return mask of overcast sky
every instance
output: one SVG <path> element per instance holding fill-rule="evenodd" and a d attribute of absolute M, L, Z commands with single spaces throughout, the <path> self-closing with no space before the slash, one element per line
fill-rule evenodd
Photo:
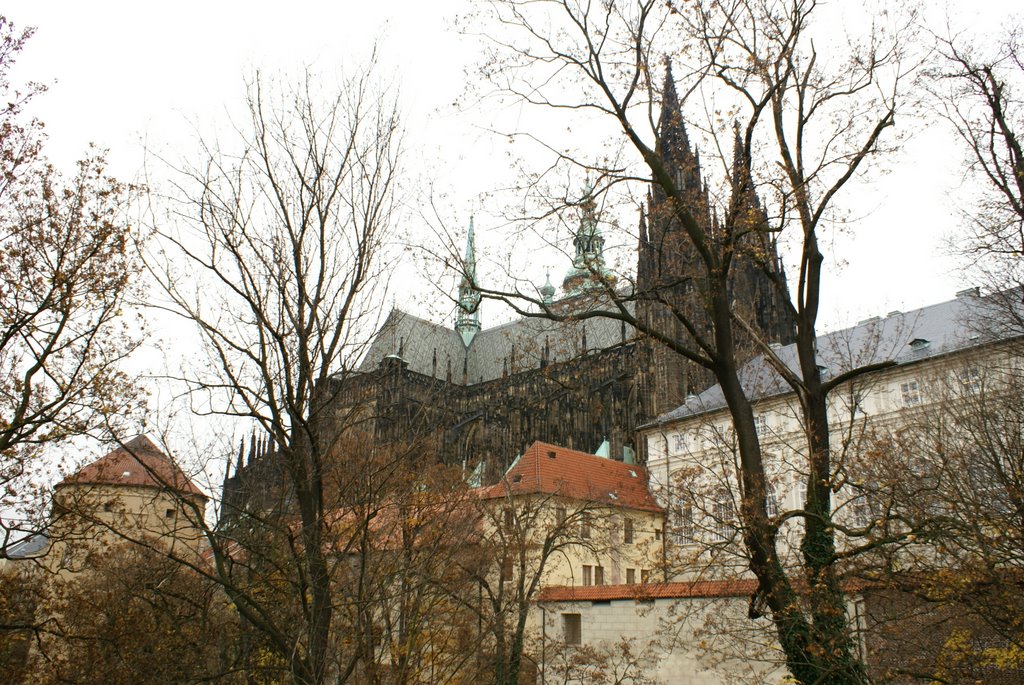
<path fill-rule="evenodd" d="M 462 222 L 481 205 L 478 198 L 504 179 L 506 142 L 483 131 L 489 119 L 485 106 L 463 111 L 452 106 L 479 60 L 477 43 L 454 30 L 456 18 L 473 4 L 467 0 L 397 0 L 388 3 L 298 0 L 289 3 L 185 0 L 172 3 L 45 0 L 7 2 L 8 17 L 18 25 L 38 28 L 19 64 L 14 79 L 35 79 L 52 84 L 36 108 L 50 135 L 49 155 L 60 164 L 71 163 L 91 141 L 108 148 L 115 173 L 131 179 L 142 166 L 144 144 L 159 150 L 186 150 L 194 138 L 191 121 L 204 127 L 225 121 L 225 112 L 242 101 L 243 75 L 257 68 L 269 71 L 300 69 L 305 63 L 328 73 L 340 63 L 357 64 L 376 42 L 380 47 L 386 72 L 397 82 L 409 128 L 408 146 L 415 161 L 413 172 L 421 188 L 432 184 L 449 220 Z M 837 236 L 831 246 L 834 260 L 843 263 L 827 283 L 823 320 L 830 328 L 894 309 L 908 309 L 949 298 L 969 280 L 946 255 L 945 239 L 956 234 L 960 221 L 957 210 L 967 192 L 961 185 L 963 152 L 942 129 L 920 130 L 896 159 L 886 180 L 864 195 L 852 233 Z M 952 3 L 953 20 L 993 36 L 1017 3 L 962 1 Z M 506 242 L 477 215 L 478 245 L 485 256 L 499 257 Z M 554 255 L 540 257 L 557 282 L 567 266 Z M 398 286 L 395 297 L 404 302 L 406 291 L 425 292 L 422 282 Z M 414 207 L 406 216 L 407 227 L 415 234 L 419 217 Z M 932 2 L 927 9 L 940 17 L 938 6 Z M 916 122 L 897 122 L 914 129 Z M 413 306 L 430 310 L 422 301 Z"/>

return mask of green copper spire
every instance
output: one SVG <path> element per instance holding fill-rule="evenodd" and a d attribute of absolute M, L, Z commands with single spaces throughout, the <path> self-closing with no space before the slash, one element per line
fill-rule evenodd
<path fill-rule="evenodd" d="M 474 220 L 471 216 L 467 239 L 467 243 L 463 265 L 463 274 L 459 288 L 458 312 L 455 327 L 460 334 L 466 347 L 470 345 L 474 336 L 481 328 L 479 315 L 480 293 L 475 289 L 476 273 L 476 267 L 474 233 Z"/>
<path fill-rule="evenodd" d="M 572 267 L 563 280 L 563 290 L 568 295 L 577 294 L 589 288 L 600 287 L 615 281 L 615 276 L 605 267 L 603 252 L 605 240 L 602 234 L 596 214 L 596 207 L 593 197 L 593 189 L 588 180 L 580 205 L 582 212 L 579 229 L 574 238 L 575 254 Z"/>
<path fill-rule="evenodd" d="M 539 290 L 544 304 L 552 304 L 555 291 L 555 287 L 551 284 L 550 277 L 550 271 L 546 275 L 546 280 L 543 286 Z"/>

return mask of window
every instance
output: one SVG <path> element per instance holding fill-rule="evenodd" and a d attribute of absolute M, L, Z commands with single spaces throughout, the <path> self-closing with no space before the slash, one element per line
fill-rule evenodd
<path fill-rule="evenodd" d="M 636 580 L 636 576 L 635 569 L 631 568 L 626 568 L 626 584 L 635 584 Z"/>
<path fill-rule="evenodd" d="M 562 614 L 563 640 L 568 645 L 581 645 L 581 614 Z"/>
<path fill-rule="evenodd" d="M 623 542 L 626 544 L 632 544 L 634 541 L 634 527 L 633 520 L 629 518 L 624 518 L 624 533 Z"/>
<path fill-rule="evenodd" d="M 981 389 L 981 374 L 978 366 L 968 366 L 959 371 L 959 379 L 965 391 L 972 394 L 978 393 Z"/>
<path fill-rule="evenodd" d="M 514 512 L 509 508 L 503 509 L 504 526 L 508 529 L 512 528 L 514 523 Z"/>
<path fill-rule="evenodd" d="M 566 508 L 562 507 L 558 507 L 556 510 L 556 523 L 560 526 L 564 524 L 567 516 Z"/>
<path fill-rule="evenodd" d="M 603 585 L 604 583 L 603 567 L 599 566 L 594 566 L 594 585 Z"/>
<path fill-rule="evenodd" d="M 685 439 L 683 433 L 677 433 L 673 435 L 673 446 L 674 452 L 679 453 L 683 452 L 685 449 Z"/>
<path fill-rule="evenodd" d="M 165 518 L 169 519 L 174 517 L 175 510 L 171 508 L 165 510 Z"/>
<path fill-rule="evenodd" d="M 695 529 L 693 508 L 692 504 L 688 503 L 681 506 L 678 512 L 676 524 L 676 543 L 682 545 L 689 544 L 695 541 Z"/>
<path fill-rule="evenodd" d="M 105 512 L 113 512 L 114 510 L 114 503 L 109 501 L 104 504 L 103 508 Z"/>
<path fill-rule="evenodd" d="M 641 583 L 645 584 L 649 583 L 650 577 L 650 573 L 648 569 L 641 569 Z"/>
<path fill-rule="evenodd" d="M 769 517 L 775 517 L 779 515 L 780 510 L 778 498 L 774 487 L 769 486 L 767 494 L 767 513 Z"/>
<path fill-rule="evenodd" d="M 589 586 L 593 584 L 592 566 L 588 565 L 583 565 L 582 570 L 582 585 Z"/>
<path fill-rule="evenodd" d="M 915 380 L 902 383 L 900 388 L 903 406 L 908 407 L 917 406 L 921 404 L 921 396 L 918 382 Z"/>
<path fill-rule="evenodd" d="M 871 524 L 875 518 L 873 508 L 867 496 L 862 494 L 850 501 L 850 508 L 853 525 L 858 528 L 864 528 Z"/>
<path fill-rule="evenodd" d="M 735 509 L 733 501 L 729 493 L 723 493 L 715 503 L 714 508 L 714 532 L 716 537 L 720 540 L 726 540 L 732 537 L 734 530 Z"/>
<path fill-rule="evenodd" d="M 754 423 L 756 435 L 759 437 L 763 437 L 768 433 L 767 419 L 766 415 L 762 414 L 754 416 Z"/>
<path fill-rule="evenodd" d="M 584 539 L 589 539 L 591 536 L 591 525 L 590 518 L 588 514 L 584 514 L 581 520 L 580 537 Z"/>

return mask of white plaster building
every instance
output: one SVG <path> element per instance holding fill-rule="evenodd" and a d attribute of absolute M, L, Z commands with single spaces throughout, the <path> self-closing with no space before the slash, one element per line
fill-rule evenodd
<path fill-rule="evenodd" d="M 735 487 L 736 455 L 731 419 L 720 389 L 716 385 L 642 429 L 653 494 L 666 511 L 664 582 L 637 588 L 546 588 L 539 601 L 546 669 L 560 678 L 573 669 L 572 649 L 614 656 L 592 682 L 614 682 L 631 668 L 637 682 L 699 685 L 788 682 L 770 619 L 750 620 L 746 610 L 757 583 L 748 571 L 738 525 L 739 497 Z M 1001 375 L 1018 367 L 1012 344 L 1016 336 L 1009 327 L 993 324 L 991 302 L 973 289 L 960 292 L 955 299 L 910 312 L 894 312 L 818 338 L 818 354 L 825 378 L 833 378 L 854 367 L 883 362 L 886 367 L 839 386 L 831 395 L 830 422 L 835 465 L 834 504 L 838 525 L 864 531 L 881 519 L 879 493 L 863 464 L 879 440 L 923 423 L 945 403 L 984 392 L 998 392 Z M 779 516 L 802 507 L 805 439 L 796 396 L 762 355 L 744 366 L 740 377 L 753 404 L 771 481 L 770 514 Z M 869 586 L 849 580 L 847 610 L 860 639 L 861 657 L 871 665 Z M 782 527 L 782 557 L 798 554 L 798 516 Z M 772 352 L 791 369 L 797 369 L 795 345 L 773 347 Z M 841 549 L 849 543 L 840 530 L 837 542 Z M 571 682 L 587 682 L 578 668 Z"/>
<path fill-rule="evenodd" d="M 909 312 L 894 312 L 818 338 L 818 356 L 825 380 L 860 366 L 883 363 L 892 365 L 841 385 L 830 394 L 829 413 L 834 470 L 834 513 L 839 524 L 862 530 L 878 513 L 873 484 L 866 479 L 863 459 L 877 441 L 920 422 L 943 403 L 999 385 L 999 376 L 1017 364 L 1009 346 L 1014 337 L 1007 328 L 994 324 L 992 303 L 972 289 L 960 292 L 955 299 Z M 731 419 L 720 388 L 716 385 L 663 416 L 643 430 L 653 491 L 668 513 L 667 553 L 673 572 L 681 578 L 732 576 L 746 567 L 737 534 L 738 495 L 735 476 L 736 450 Z M 792 390 L 763 355 L 741 369 L 741 380 L 753 404 L 771 486 L 770 515 L 801 509 L 806 443 L 798 401 Z M 798 374 L 795 344 L 771 350 L 790 369 Z M 782 532 L 794 544 L 797 524 L 794 518 Z"/>

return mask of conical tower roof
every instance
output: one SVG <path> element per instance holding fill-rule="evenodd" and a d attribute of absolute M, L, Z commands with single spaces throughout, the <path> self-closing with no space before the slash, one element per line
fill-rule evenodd
<path fill-rule="evenodd" d="M 57 488 L 78 485 L 131 486 L 173 491 L 206 499 L 205 495 L 191 481 L 147 436 L 140 435 L 64 479 L 58 484 Z"/>

